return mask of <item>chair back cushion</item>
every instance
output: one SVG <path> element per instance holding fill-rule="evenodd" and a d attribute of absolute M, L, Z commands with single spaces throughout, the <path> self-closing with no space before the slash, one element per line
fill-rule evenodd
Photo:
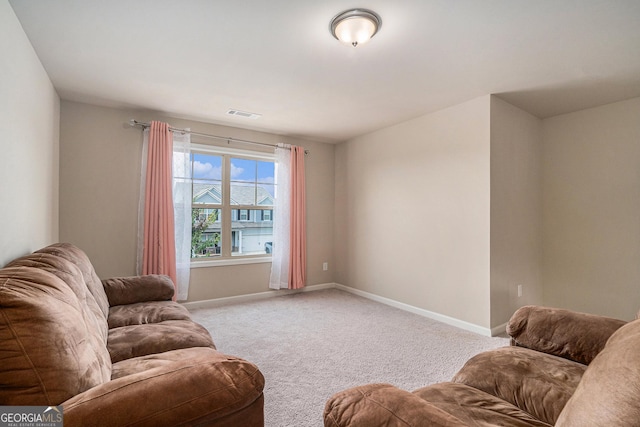
<path fill-rule="evenodd" d="M 640 382 L 640 320 L 635 320 L 617 330 L 610 338 L 605 347 L 595 358 L 587 368 L 575 392 L 562 411 L 555 426 L 605 426 L 628 427 L 640 425 L 640 406 L 639 402 Z"/>
<path fill-rule="evenodd" d="M 32 267 L 47 271 L 55 275 L 65 282 L 78 299 L 85 318 L 90 326 L 94 328 L 102 343 L 106 346 L 108 335 L 108 319 L 103 310 L 102 304 L 100 304 L 86 284 L 85 276 L 77 263 L 71 261 L 54 252 L 38 252 L 13 260 L 6 267 Z"/>
<path fill-rule="evenodd" d="M 84 284 L 95 300 L 103 314 L 105 321 L 108 317 L 109 311 L 109 303 L 101 279 L 98 277 L 92 264 L 86 253 L 77 247 L 69 243 L 56 243 L 34 252 L 34 254 L 39 254 L 43 253 L 50 254 L 68 260 L 78 267 L 84 280 Z"/>
<path fill-rule="evenodd" d="M 86 285 L 85 278 L 80 267 L 67 259 L 45 251 L 32 254 L 13 261 L 5 268 L 0 270 L 0 405 L 58 405 L 75 395 L 110 380 L 111 362 L 106 344 L 108 332 L 106 318 L 102 309 Z"/>

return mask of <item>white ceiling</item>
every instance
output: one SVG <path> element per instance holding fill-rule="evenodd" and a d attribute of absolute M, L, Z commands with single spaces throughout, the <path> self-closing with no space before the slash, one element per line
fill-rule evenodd
<path fill-rule="evenodd" d="M 255 0 L 251 1 L 179 0 L 9 0 L 61 98 L 101 105 L 150 109 L 178 117 L 334 143 L 487 94 L 495 94 L 541 118 L 640 96 L 640 0 L 361 0 Z M 351 7 L 367 7 L 382 16 L 382 29 L 369 43 L 353 49 L 334 40 L 328 29 L 331 17 Z M 256 120 L 226 115 L 228 108 L 263 114 Z"/>

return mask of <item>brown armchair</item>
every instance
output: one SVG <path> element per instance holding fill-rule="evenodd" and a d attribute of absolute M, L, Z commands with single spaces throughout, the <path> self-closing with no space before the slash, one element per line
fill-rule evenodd
<path fill-rule="evenodd" d="M 326 427 L 351 426 L 466 426 L 471 425 L 496 426 L 640 426 L 640 405 L 637 400 L 637 393 L 640 388 L 640 319 L 630 322 L 565 310 L 527 305 L 515 312 L 508 324 L 507 331 L 511 338 L 511 345 L 478 354 L 469 360 L 450 382 L 435 384 L 410 392 L 385 384 L 370 384 L 339 392 L 330 398 L 325 407 L 324 420 Z"/>

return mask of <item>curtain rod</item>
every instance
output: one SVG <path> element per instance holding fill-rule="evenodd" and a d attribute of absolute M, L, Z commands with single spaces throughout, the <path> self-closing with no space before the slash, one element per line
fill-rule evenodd
<path fill-rule="evenodd" d="M 226 137 L 192 131 L 187 129 L 182 129 L 169 126 L 169 130 L 171 131 L 190 134 L 207 138 L 223 140 L 227 141 L 227 143 L 234 142 L 240 143 L 257 145 L 269 147 L 274 148 L 278 148 L 278 146 L 273 144 L 264 143 L 253 141 L 234 138 L 230 137 Z M 144 129 L 151 127 L 150 123 L 140 122 L 134 119 L 129 120 L 129 125 L 133 127 L 138 126 Z M 309 151 L 305 149 L 305 154 L 309 154 Z M 282 148 L 291 149 L 288 147 L 280 147 Z"/>

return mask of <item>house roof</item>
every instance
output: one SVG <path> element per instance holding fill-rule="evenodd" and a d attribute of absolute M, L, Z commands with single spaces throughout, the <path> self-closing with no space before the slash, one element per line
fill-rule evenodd
<path fill-rule="evenodd" d="M 640 0 L 493 0 L 489 1 L 467 0 L 446 1 L 426 0 L 360 0 L 356 6 L 372 9 L 382 17 L 382 27 L 371 41 L 356 48 L 341 44 L 328 32 L 331 19 L 347 7 L 339 0 L 164 1 L 157 8 L 142 0 L 79 1 L 75 0 L 8 0 L 61 99 L 102 105 L 160 111 L 165 115 L 328 142 L 338 142 L 491 93 L 541 118 L 640 96 Z M 227 114 L 231 108 L 263 115 L 255 120 Z"/>
<path fill-rule="evenodd" d="M 231 204 L 243 206 L 272 206 L 274 203 L 274 199 L 267 189 L 259 185 L 243 183 L 231 183 Z M 193 183 L 193 196 L 194 202 L 201 202 L 217 204 L 222 204 L 221 196 L 222 198 L 221 184 L 213 184 Z"/>

